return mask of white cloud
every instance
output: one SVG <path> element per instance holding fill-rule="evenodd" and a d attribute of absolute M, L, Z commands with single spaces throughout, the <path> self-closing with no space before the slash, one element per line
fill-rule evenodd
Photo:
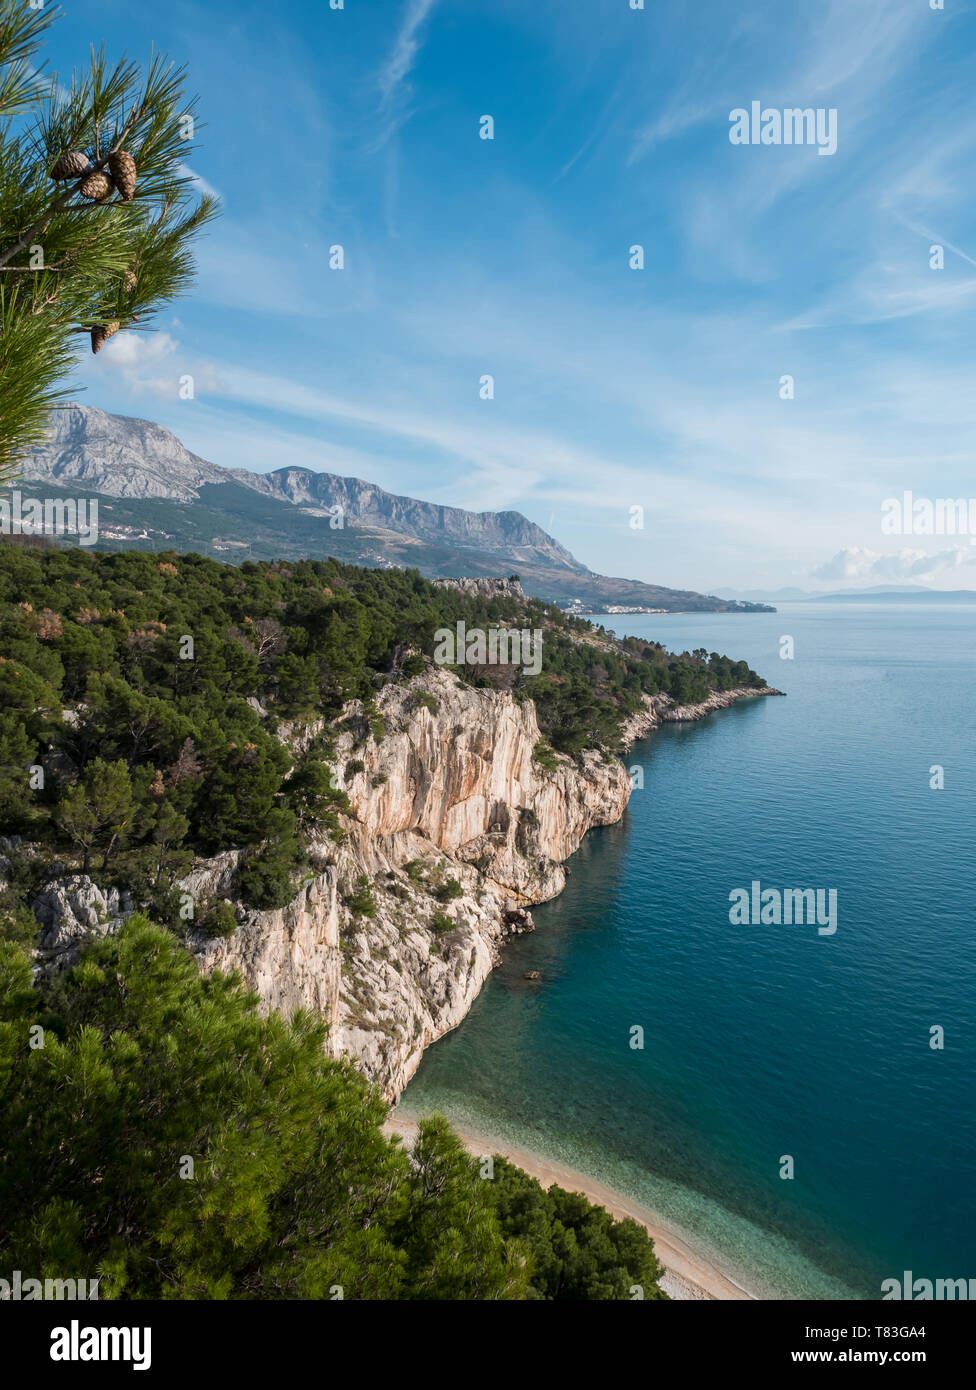
<path fill-rule="evenodd" d="M 101 385 L 107 371 L 117 374 L 131 395 L 147 395 L 159 398 L 177 399 L 181 378 L 191 371 L 186 359 L 180 357 L 180 344 L 167 332 L 140 333 L 133 331 L 123 331 L 109 339 L 96 359 L 88 358 L 81 370 L 82 378 L 92 385 L 97 379 Z"/>
<path fill-rule="evenodd" d="M 389 101 L 410 73 L 420 47 L 419 31 L 437 0 L 410 0 L 405 18 L 390 54 L 379 75 L 379 85 L 385 101 Z"/>
<path fill-rule="evenodd" d="M 205 194 L 223 200 L 222 196 L 218 190 L 201 175 L 184 162 L 178 166 L 178 173 L 180 177 L 190 179 L 201 194 Z"/>
<path fill-rule="evenodd" d="M 140 334 L 133 331 L 123 331 L 111 338 L 102 350 L 103 361 L 128 373 L 138 370 L 172 356 L 178 345 L 167 332 L 155 333 L 151 335 Z"/>
<path fill-rule="evenodd" d="M 906 547 L 892 554 L 882 554 L 863 547 L 854 546 L 840 550 L 830 560 L 810 571 L 811 577 L 827 581 L 874 580 L 884 582 L 900 580 L 924 580 L 934 578 L 945 571 L 973 561 L 976 557 L 964 548 L 954 547 L 931 554 Z"/>

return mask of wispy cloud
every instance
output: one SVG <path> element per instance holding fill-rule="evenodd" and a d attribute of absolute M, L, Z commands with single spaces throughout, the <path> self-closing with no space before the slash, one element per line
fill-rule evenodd
<path fill-rule="evenodd" d="M 178 166 L 179 177 L 190 179 L 199 192 L 222 200 L 222 196 L 218 190 L 201 175 L 184 162 Z"/>
<path fill-rule="evenodd" d="M 420 31 L 438 0 L 409 0 L 404 18 L 393 47 L 378 76 L 379 87 L 385 101 L 389 102 L 404 82 L 412 69 L 421 45 Z"/>

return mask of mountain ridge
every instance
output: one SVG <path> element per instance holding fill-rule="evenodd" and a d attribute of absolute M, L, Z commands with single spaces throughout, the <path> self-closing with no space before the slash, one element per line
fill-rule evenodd
<path fill-rule="evenodd" d="M 528 594 L 593 613 L 615 606 L 656 611 L 770 611 L 768 606 L 594 573 L 538 525 L 517 511 L 475 512 L 392 493 L 364 480 L 289 465 L 265 474 L 214 464 L 192 452 L 170 431 L 153 422 L 74 403 L 52 413 L 52 437 L 24 458 L 22 489 L 86 489 L 113 500 L 99 506 L 107 517 L 100 548 L 190 549 L 231 558 L 324 558 L 329 555 L 368 567 L 415 567 L 429 578 L 486 577 L 517 571 Z"/>

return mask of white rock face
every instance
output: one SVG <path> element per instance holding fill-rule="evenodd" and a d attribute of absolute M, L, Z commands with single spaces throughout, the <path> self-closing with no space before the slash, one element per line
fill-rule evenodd
<path fill-rule="evenodd" d="M 196 904 L 209 904 L 217 900 L 233 897 L 236 869 L 244 854 L 239 850 L 231 850 L 199 863 L 178 881 L 181 890 L 190 894 Z"/>
<path fill-rule="evenodd" d="M 341 962 L 336 870 L 330 869 L 306 883 L 289 906 L 274 911 L 249 911 L 231 938 L 213 938 L 197 947 L 198 960 L 205 971 L 238 969 L 247 985 L 259 993 L 263 1008 L 289 1014 L 300 1008 L 309 1008 L 330 1019 L 336 1016 Z M 202 887 L 198 878 L 197 891 Z"/>
<path fill-rule="evenodd" d="M 742 687 L 722 692 L 717 691 L 712 693 L 703 701 L 695 705 L 681 706 L 672 706 L 663 713 L 662 717 L 665 722 L 689 722 L 700 719 L 713 712 L 727 708 L 743 698 L 750 698 L 781 695 L 780 691 L 768 687 L 760 690 Z"/>
<path fill-rule="evenodd" d="M 52 412 L 49 440 L 34 449 L 24 462 L 23 476 L 26 481 L 51 481 L 66 488 L 78 485 L 109 495 L 140 498 L 157 497 L 186 501 L 198 498 L 200 485 L 225 481 L 226 471 L 190 453 L 170 432 L 150 421 L 112 415 L 97 408 L 73 404 Z"/>
<path fill-rule="evenodd" d="M 533 929 L 527 906 L 556 896 L 566 882 L 562 861 L 575 851 L 589 827 L 619 819 L 629 798 L 630 781 L 621 763 L 588 753 L 581 768 L 562 758 L 556 771 L 544 771 L 532 756 L 540 735 L 532 703 L 518 704 L 509 694 L 471 689 L 446 672 L 433 669 L 405 684 L 388 684 L 376 699 L 386 730 L 380 741 L 346 732 L 337 741 L 337 769 L 349 768 L 347 842 L 340 848 L 324 842 L 312 846 L 313 861 L 333 861 L 281 912 L 250 912 L 233 937 L 200 945 L 198 956 L 203 970 L 237 968 L 268 1009 L 315 1008 L 329 1020 L 331 1051 L 350 1056 L 393 1100 L 413 1074 L 426 1045 L 461 1022 L 498 957 L 499 943 L 511 932 Z M 222 896 L 223 868 L 215 863 L 198 871 L 191 891 L 204 899 Z M 353 912 L 345 902 L 361 878 L 370 881 L 375 915 Z M 292 727 L 285 731 L 293 745 L 305 743 L 305 731 Z M 355 724 L 363 709 L 355 703 L 345 711 Z"/>
<path fill-rule="evenodd" d="M 509 597 L 513 599 L 520 605 L 524 605 L 526 598 L 519 579 L 514 577 L 505 578 L 485 577 L 459 577 L 455 578 L 438 578 L 431 581 L 438 587 L 451 589 L 472 597 L 494 598 Z"/>
<path fill-rule="evenodd" d="M 620 762 L 588 752 L 581 767 L 561 757 L 557 771 L 547 772 L 532 757 L 540 735 L 533 703 L 518 704 L 510 694 L 465 687 L 446 671 L 433 669 L 409 683 L 386 687 L 377 702 L 388 732 L 381 741 L 353 749 L 353 734 L 346 733 L 338 743 L 340 768 L 354 755 L 365 767 L 347 782 L 352 818 L 349 832 L 364 865 L 372 859 L 399 863 L 416 856 L 415 836 L 451 857 L 468 863 L 486 854 L 492 862 L 487 876 L 492 886 L 518 901 L 537 902 L 558 893 L 565 879 L 560 863 L 575 851 L 587 829 L 619 819 L 628 800 L 629 786 Z M 437 711 L 427 708 L 423 701 L 433 701 Z M 552 890 L 540 893 L 543 882 Z"/>
<path fill-rule="evenodd" d="M 132 909 L 131 902 L 114 888 L 105 893 L 86 875 L 75 875 L 54 880 L 44 886 L 32 901 L 31 906 L 41 926 L 40 947 L 54 958 L 56 966 L 62 967 L 73 960 L 80 940 L 93 931 L 105 934 L 115 930 Z"/>

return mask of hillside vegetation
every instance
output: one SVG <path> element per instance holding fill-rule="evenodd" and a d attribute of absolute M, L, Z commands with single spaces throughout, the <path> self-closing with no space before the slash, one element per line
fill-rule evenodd
<path fill-rule="evenodd" d="M 328 731 L 296 761 L 275 734 L 280 720 L 340 716 L 345 701 L 360 699 L 373 732 L 381 734 L 374 696 L 382 682 L 421 672 L 433 651 L 436 629 L 506 624 L 543 631 L 541 673 L 533 676 L 514 666 L 456 667 L 458 677 L 478 685 L 503 685 L 519 700 L 533 699 L 546 744 L 539 757 L 619 748 L 622 720 L 640 706 L 642 695 L 664 693 L 684 704 L 737 685 L 765 685 L 745 664 L 702 652 L 672 656 L 658 645 L 629 638 L 621 643 L 541 602 L 504 596 L 482 598 L 431 584 L 415 572 L 363 570 L 330 561 L 229 566 L 193 555 L 102 554 L 0 545 L 0 821 L 7 832 L 38 840 L 108 875 L 167 920 L 167 886 L 193 855 L 240 847 L 250 851 L 241 879 L 245 897 L 260 907 L 287 901 L 291 871 L 301 863 L 303 832 L 313 825 L 338 837 L 346 799 L 333 774 Z M 29 787 L 27 767 L 43 767 L 43 786 Z"/>

